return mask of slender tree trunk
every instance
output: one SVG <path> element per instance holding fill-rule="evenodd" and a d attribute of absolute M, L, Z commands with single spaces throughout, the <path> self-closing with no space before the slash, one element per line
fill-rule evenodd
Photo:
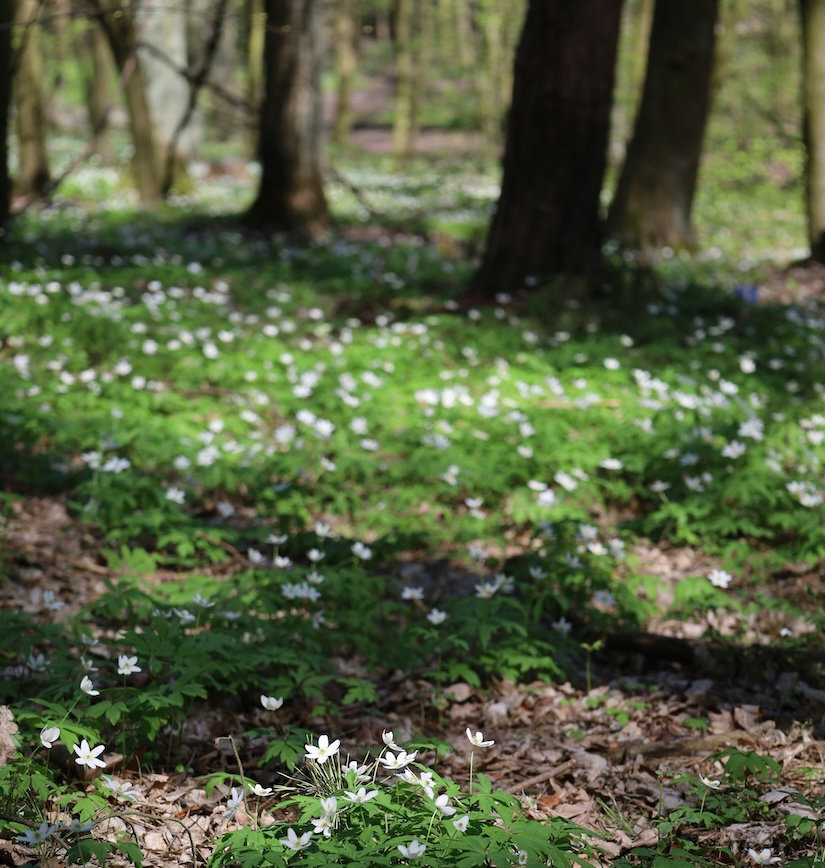
<path fill-rule="evenodd" d="M 357 66 L 357 33 L 354 0 L 336 0 L 335 13 L 335 65 L 337 81 L 337 90 L 336 111 L 333 132 L 333 140 L 340 145 L 345 145 L 349 143 L 353 122 L 352 93 Z"/>
<path fill-rule="evenodd" d="M 15 0 L 0 0 L 0 241 L 4 238 L 10 206 L 11 192 L 11 182 L 8 163 L 8 125 L 12 85 L 12 28 L 15 18 Z"/>
<path fill-rule="evenodd" d="M 19 51 L 14 86 L 19 152 L 19 169 L 15 184 L 18 195 L 40 199 L 46 194 L 50 178 L 47 142 L 48 121 L 44 95 L 44 77 L 41 41 L 41 28 L 38 19 L 40 8 L 40 0 L 18 0 L 17 10 L 18 42 L 23 50 Z"/>
<path fill-rule="evenodd" d="M 329 213 L 323 187 L 321 164 L 322 146 L 322 107 L 320 73 L 321 61 L 321 10 L 319 0 L 266 0 L 265 89 L 260 125 L 260 154 L 262 173 L 258 195 L 248 215 L 249 223 L 278 231 L 289 231 L 311 236 L 321 233 L 329 223 Z"/>
<path fill-rule="evenodd" d="M 89 0 L 105 33 L 119 72 L 126 100 L 134 151 L 132 166 L 141 203 L 145 206 L 156 205 L 162 198 L 162 175 L 159 155 L 156 148 L 150 111 L 144 79 L 137 53 L 134 22 L 130 9 L 125 7 L 117 0 Z"/>
<path fill-rule="evenodd" d="M 471 4 L 464 0 L 454 0 L 452 7 L 455 19 L 455 26 L 458 54 L 462 67 L 466 69 L 474 67 L 476 60 L 476 48 L 473 33 Z"/>
<path fill-rule="evenodd" d="M 396 93 L 393 132 L 393 154 L 396 168 L 400 169 L 415 149 L 415 122 L 416 108 L 415 103 L 416 91 L 414 78 L 415 72 L 413 40 L 413 22 L 414 0 L 396 0 L 394 26 L 396 62 Z"/>
<path fill-rule="evenodd" d="M 672 248 L 693 248 L 696 242 L 691 217 L 704 133 L 709 109 L 714 50 L 714 33 L 718 0 L 694 0 L 689 4 L 679 0 L 657 0 L 651 34 L 648 68 L 642 102 L 608 219 L 608 230 L 627 247 L 650 250 L 668 246 Z"/>
<path fill-rule="evenodd" d="M 187 40 L 187 9 L 181 2 L 140 4 L 135 11 L 135 22 L 143 47 L 138 50 L 139 63 L 145 84 L 153 129 L 154 141 L 161 163 L 161 186 L 164 196 L 175 186 L 186 192 L 191 192 L 193 187 L 187 168 L 188 161 L 196 156 L 199 144 L 197 112 L 189 112 L 189 123 L 178 133 L 182 121 L 187 114 L 191 84 L 178 70 L 189 71 Z"/>
<path fill-rule="evenodd" d="M 257 157 L 260 151 L 260 117 L 263 95 L 264 50 L 266 35 L 266 13 L 264 7 L 264 0 L 248 0 L 249 8 L 247 55 L 247 99 L 250 110 L 249 136 L 250 154 Z"/>
<path fill-rule="evenodd" d="M 438 27 L 439 52 L 442 62 L 453 64 L 459 56 L 459 41 L 455 23 L 456 19 L 454 10 L 455 0 L 436 0 L 437 5 L 436 12 Z"/>
<path fill-rule="evenodd" d="M 557 274 L 587 275 L 600 258 L 599 201 L 605 167 L 621 7 L 621 0 L 591 0 L 587 3 L 570 3 L 565 0 L 531 0 L 515 59 L 513 99 L 508 118 L 501 193 L 490 230 L 483 261 L 470 286 L 470 296 L 492 299 L 496 294 L 523 286 L 527 277 L 538 280 Z"/>
<path fill-rule="evenodd" d="M 502 106 L 499 100 L 498 82 L 501 78 L 503 41 L 503 16 L 500 0 L 485 0 L 478 8 L 478 19 L 482 34 L 482 62 L 478 78 L 482 125 L 486 146 L 492 153 L 500 143 L 501 133 Z"/>
<path fill-rule="evenodd" d="M 710 105 L 713 106 L 730 71 L 730 66 L 736 45 L 737 27 L 743 19 L 746 9 L 746 0 L 720 0 L 720 7 L 719 20 L 716 30 L 716 43 L 711 84 Z"/>
<path fill-rule="evenodd" d="M 825 0 L 800 0 L 803 42 L 804 139 L 806 147 L 806 159 L 805 184 L 808 231 L 812 259 L 825 264 Z"/>
<path fill-rule="evenodd" d="M 642 97 L 648 58 L 648 54 L 653 16 L 656 0 L 639 0 L 637 15 L 633 23 L 631 83 L 632 101 L 630 108 L 631 119 L 636 116 Z"/>
<path fill-rule="evenodd" d="M 205 68 L 206 74 L 202 84 L 214 84 L 228 90 L 237 86 L 238 71 L 243 68 L 238 53 L 238 16 L 230 1 L 226 8 L 222 8 L 226 0 L 188 0 L 187 17 L 187 56 L 190 73 L 197 78 Z M 210 118 L 210 132 L 213 140 L 227 142 L 233 139 L 237 124 L 237 110 L 225 100 L 215 96 L 211 88 L 199 89 L 198 107 L 192 111 L 192 119 L 188 125 L 193 144 L 199 155 L 203 145 L 206 116 Z M 195 81 L 190 81 L 190 101 L 193 90 L 202 87 Z M 210 48 L 214 40 L 214 49 Z"/>
<path fill-rule="evenodd" d="M 112 163 L 114 156 L 109 128 L 109 116 L 114 101 L 113 86 L 114 70 L 111 51 L 108 45 L 104 31 L 95 22 L 83 32 L 82 43 L 86 51 L 86 56 L 91 58 L 91 65 L 82 64 L 81 68 L 85 77 L 86 104 L 90 128 L 96 151 L 105 162 Z"/>

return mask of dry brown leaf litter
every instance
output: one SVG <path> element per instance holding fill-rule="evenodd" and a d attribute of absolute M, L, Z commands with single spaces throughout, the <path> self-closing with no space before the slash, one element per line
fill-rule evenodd
<path fill-rule="evenodd" d="M 816 738 L 825 723 L 825 693 L 815 673 L 783 672 L 778 679 L 754 684 L 752 679 L 715 678 L 704 668 L 663 661 L 652 667 L 650 658 L 631 649 L 624 656 L 596 657 L 596 686 L 587 696 L 579 686 L 500 683 L 484 694 L 461 682 L 443 690 L 448 700 L 439 715 L 421 720 L 421 698 L 434 695 L 434 685 L 408 679 L 382 686 L 379 716 L 367 718 L 343 709 L 337 720 L 294 721 L 342 738 L 343 748 L 357 758 L 379 743 L 382 729 L 393 729 L 399 741 L 421 734 L 444 737 L 456 751 L 433 762 L 440 772 L 460 781 L 467 777 L 470 747 L 463 730 L 481 728 L 496 746 L 476 752 L 475 768 L 492 778 L 496 786 L 522 796 L 532 818 L 563 816 L 604 834 L 605 863 L 638 846 L 656 846 L 656 819 L 687 802 L 686 790 L 673 779 L 679 773 L 719 775 L 707 757 L 729 746 L 771 755 L 782 767 L 782 786 L 768 795 L 779 812 L 794 811 L 792 791 L 809 792 L 812 782 L 808 770 L 825 767 L 825 744 Z M 218 785 L 208 797 L 198 776 L 218 771 L 238 772 L 231 750 L 214 742 L 225 735 L 235 735 L 248 777 L 266 784 L 277 783 L 271 771 L 257 767 L 260 745 L 249 745 L 240 734 L 265 722 L 260 712 L 229 711 L 204 704 L 195 708 L 184 726 L 177 760 L 196 774 L 172 774 L 159 769 L 113 775 L 116 780 L 129 781 L 142 795 L 135 804 L 120 801 L 119 816 L 106 821 L 101 831 L 109 836 L 128 831 L 140 844 L 147 865 L 203 864 L 220 834 L 251 821 L 243 806 L 230 821 L 225 804 L 230 788 Z M 43 591 L 51 590 L 68 605 L 54 617 L 68 618 L 103 591 L 103 579 L 117 575 L 99 562 L 96 540 L 70 518 L 59 498 L 20 501 L 5 540 L 7 577 L 0 591 L 0 607 L 39 613 L 44 607 Z M 738 851 L 766 846 L 783 853 L 784 825 L 764 822 L 691 833 L 697 841 L 734 847 Z M 702 573 L 707 565 L 700 552 L 647 547 L 636 552 L 648 571 L 673 584 L 682 576 Z M 707 623 L 654 620 L 650 627 L 683 642 L 703 635 Z M 775 632 L 769 613 L 764 620 L 716 624 L 756 638 Z M 28 850 L 15 843 L 1 842 L 0 864 L 24 864 Z M 782 713 L 782 693 L 792 689 L 803 701 L 801 723 Z M 16 725 L 0 711 L 0 751 Z M 708 730 L 696 733 L 684 720 L 705 716 Z M 821 584 L 808 580 L 808 590 L 821 591 Z M 274 813 L 263 811 L 261 820 L 271 822 Z M 341 660 L 342 672 L 353 662 Z"/>

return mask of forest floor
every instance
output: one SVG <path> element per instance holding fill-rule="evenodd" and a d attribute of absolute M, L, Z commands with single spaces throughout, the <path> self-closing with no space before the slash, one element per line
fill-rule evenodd
<path fill-rule="evenodd" d="M 741 861 L 749 849 L 771 848 L 784 862 L 814 853 L 812 840 L 789 837 L 782 814 L 808 811 L 796 803 L 794 794 L 819 795 L 825 758 L 825 661 L 773 644 L 783 630 L 802 637 L 809 628 L 808 621 L 783 619 L 777 606 L 747 615 L 713 610 L 677 621 L 653 617 L 642 632 L 606 635 L 589 662 L 562 684 L 497 682 L 483 690 L 464 683 L 438 685 L 388 671 L 378 684 L 378 704 L 345 706 L 336 718 L 312 718 L 306 709 L 281 710 L 280 721 L 331 734 L 354 759 L 380 744 L 383 730 L 392 730 L 399 743 L 421 734 L 446 740 L 456 749 L 437 760 L 438 772 L 458 780 L 466 775 L 469 751 L 465 728 L 480 729 L 496 744 L 476 756 L 476 769 L 490 777 L 496 787 L 523 797 L 531 818 L 566 817 L 593 831 L 607 866 L 637 847 L 656 847 L 662 837 L 676 832 L 702 846 L 728 848 Z M 141 797 L 110 822 L 135 836 L 148 866 L 204 864 L 217 838 L 230 829 L 284 818 L 274 801 L 256 817 L 242 805 L 231 820 L 226 815 L 227 786 L 219 785 L 207 795 L 202 777 L 222 771 L 239 772 L 227 735 L 234 738 L 245 773 L 267 787 L 281 782 L 274 772 L 260 766 L 261 744 L 242 733 L 268 725 L 270 717 L 252 701 L 242 706 L 217 698 L 195 704 L 163 767 L 129 768 L 114 777 L 130 781 Z M 103 543 L 68 508 L 63 496 L 19 498 L 2 535 L 4 580 L 0 588 L 0 609 L 43 613 L 47 590 L 69 603 L 49 617 L 69 623 L 119 576 L 102 555 Z M 781 784 L 754 780 L 753 787 L 771 811 L 751 811 L 745 820 L 662 830 L 662 821 L 699 802 L 683 776 L 722 777 L 723 763 L 713 758 L 728 748 L 770 757 L 781 769 Z M 698 548 L 671 548 L 648 543 L 632 550 L 641 571 L 664 581 L 658 604 L 664 612 L 679 579 L 705 573 L 716 565 Z M 392 87 L 390 77 L 370 79 L 370 89 L 356 92 L 353 146 L 372 153 L 391 153 L 392 128 L 372 120 L 390 106 Z M 789 565 L 772 575 L 758 577 L 761 593 L 809 612 L 825 598 L 823 573 Z M 802 267 L 775 270 L 759 287 L 761 301 L 798 302 L 825 297 L 825 269 Z M 482 140 L 474 134 L 423 128 L 418 135 L 418 153 L 478 153 Z M 0 864 L 24 865 L 33 851 L 0 839 Z M 341 675 L 369 675 L 350 660 L 334 661 Z M 229 576 L 239 566 L 231 560 L 211 568 L 212 576 Z M 433 560 L 412 566 L 424 577 L 438 567 Z M 177 574 L 143 575 L 145 582 L 174 579 Z M 726 644 L 721 637 L 739 636 L 737 645 Z M 118 756 L 108 755 L 109 768 L 117 768 Z M 70 775 L 79 767 L 67 762 Z"/>
<path fill-rule="evenodd" d="M 822 662 L 781 653 L 770 645 L 780 628 L 803 630 L 803 624 L 779 622 L 776 610 L 742 624 L 732 612 L 717 623 L 713 612 L 695 620 L 650 622 L 647 633 L 606 636 L 606 649 L 594 654 L 589 691 L 584 670 L 565 684 L 500 682 L 483 691 L 463 683 L 441 686 L 391 673 L 378 685 L 380 701 L 376 707 L 347 706 L 336 719 L 282 719 L 336 735 L 355 759 L 381 741 L 382 730 L 391 729 L 399 742 L 422 732 L 448 740 L 456 749 L 437 761 L 438 772 L 459 779 L 466 774 L 469 748 L 464 728 L 481 728 L 496 744 L 476 758 L 477 768 L 503 789 L 523 797 L 533 818 L 563 816 L 599 833 L 604 865 L 637 847 L 656 845 L 658 821 L 694 802 L 680 775 L 719 777 L 723 766 L 711 758 L 728 747 L 771 757 L 780 766 L 782 785 L 763 786 L 762 798 L 780 812 L 806 810 L 794 804 L 793 792 L 810 793 L 825 762 L 825 669 Z M 281 783 L 275 774 L 257 766 L 261 747 L 241 734 L 266 723 L 266 713 L 203 701 L 192 711 L 165 767 L 123 771 L 141 797 L 116 822 L 136 836 L 147 865 L 201 864 L 211 852 L 211 842 L 229 829 L 253 822 L 242 806 L 231 821 L 225 820 L 227 788 L 220 785 L 207 796 L 201 776 L 222 771 L 239 772 L 230 749 L 217 738 L 234 736 L 246 774 L 266 785 Z M 36 612 L 42 608 L 42 592 L 50 590 L 71 603 L 56 616 L 70 623 L 80 608 L 91 602 L 119 574 L 103 565 L 98 540 L 68 512 L 61 497 L 20 500 L 4 535 L 6 574 L 0 606 Z M 697 844 L 730 847 L 735 854 L 770 846 L 785 860 L 811 852 L 809 843 L 791 843 L 776 815 L 697 832 Z M 672 588 L 679 579 L 707 567 L 700 550 L 662 548 L 651 545 L 634 551 L 646 566 Z M 764 585 L 766 594 L 792 602 L 821 599 L 825 589 L 822 575 L 790 567 Z M 700 639 L 709 629 L 721 636 L 737 632 L 747 640 L 736 648 Z M 8 864 L 24 864 L 24 847 L 13 846 Z M 260 813 L 259 822 L 282 817 L 273 801 L 273 813 Z M 356 674 L 349 661 L 337 661 L 342 675 Z"/>

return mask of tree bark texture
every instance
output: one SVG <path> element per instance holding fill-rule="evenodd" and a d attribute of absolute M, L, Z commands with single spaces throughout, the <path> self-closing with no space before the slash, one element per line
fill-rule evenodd
<path fill-rule="evenodd" d="M 651 32 L 648 66 L 642 100 L 615 195 L 609 211 L 608 231 L 627 247 L 651 251 L 667 246 L 674 248 L 693 248 L 696 242 L 691 217 L 704 133 L 710 105 L 710 91 L 714 54 L 714 37 L 718 0 L 694 0 L 690 4 L 678 0 L 657 0 Z"/>
<path fill-rule="evenodd" d="M 812 258 L 819 262 L 825 262 L 825 0 L 800 0 L 803 42 L 804 138 L 806 149 L 805 180 L 806 209 L 809 240 Z"/>
<path fill-rule="evenodd" d="M 8 161 L 8 126 L 12 84 L 12 28 L 15 18 L 15 0 L 0 0 L 0 241 L 4 237 L 10 207 L 11 189 Z"/>
<path fill-rule="evenodd" d="M 570 3 L 565 0 L 531 0 L 515 58 L 513 99 L 508 117 L 501 193 L 490 230 L 482 263 L 472 282 L 469 294 L 483 299 L 522 286 L 526 277 L 541 278 L 559 274 L 586 275 L 600 257 L 599 200 L 606 160 L 621 6 L 621 0 L 593 0 L 587 3 Z"/>
<path fill-rule="evenodd" d="M 39 0 L 18 0 L 16 42 L 19 46 L 14 86 L 19 158 L 19 168 L 14 186 L 19 195 L 36 199 L 46 196 L 50 178 L 47 138 L 48 124 L 44 93 L 44 75 L 41 45 L 41 29 L 38 18 L 41 5 Z"/>
<path fill-rule="evenodd" d="M 135 28 L 131 11 L 116 0 L 88 0 L 107 38 L 124 90 L 134 151 L 132 166 L 141 203 L 145 206 L 156 205 L 162 198 L 161 169 L 159 155 L 155 143 L 151 116 L 144 79 L 137 52 Z"/>
<path fill-rule="evenodd" d="M 264 93 L 260 123 L 260 156 L 262 172 L 258 195 L 248 215 L 249 223 L 272 230 L 293 232 L 311 237 L 320 234 L 328 225 L 329 213 L 323 187 L 322 170 L 322 104 L 320 74 L 321 62 L 321 10 L 319 0 L 265 0 L 266 34 L 264 56 Z"/>

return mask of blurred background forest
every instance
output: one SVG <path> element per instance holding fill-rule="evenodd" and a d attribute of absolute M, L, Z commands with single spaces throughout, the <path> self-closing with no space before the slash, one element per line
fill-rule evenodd
<path fill-rule="evenodd" d="M 523 0 L 316 0 L 266 3 L 262 0 L 193 0 L 115 3 L 110 0 L 2 0 L 4 54 L 9 58 L 8 169 L 12 215 L 40 203 L 84 199 L 84 180 L 95 174 L 110 196 L 127 199 L 135 188 L 142 203 L 151 206 L 170 196 L 195 198 L 203 181 L 220 176 L 237 178 L 235 210 L 241 214 L 259 193 L 260 157 L 298 174 L 316 170 L 296 162 L 289 148 L 259 137 L 266 72 L 288 57 L 288 41 L 266 43 L 267 27 L 277 30 L 277 15 L 301 16 L 312 23 L 304 34 L 294 27 L 296 79 L 306 124 L 301 130 L 280 126 L 296 151 L 316 156 L 324 184 L 339 185 L 366 204 L 356 176 L 360 168 L 382 165 L 399 175 L 439 184 L 437 166 L 461 165 L 498 184 L 513 85 L 513 60 L 527 5 Z M 698 132 L 702 158 L 694 217 L 705 255 L 727 254 L 786 262 L 807 256 L 816 227 L 806 227 L 802 12 L 819 15 L 821 3 L 790 0 L 724 0 L 690 8 L 691 20 L 708 19 L 715 36 L 705 89 L 710 111 L 705 135 L 702 117 L 689 122 Z M 613 197 L 644 91 L 654 0 L 629 0 L 622 9 L 606 176 L 595 170 L 602 210 Z M 463 215 L 458 200 L 452 220 L 433 216 L 425 203 L 407 210 L 407 217 L 445 246 L 477 255 L 483 246 L 490 206 Z M 626 230 L 632 214 L 617 235 L 631 247 L 697 247 L 693 227 L 662 235 Z M 259 203 L 252 222 L 271 223 Z M 325 130 L 323 136 L 316 117 L 316 101 Z M 690 115 L 682 101 L 674 114 Z M 663 220 L 650 205 L 652 222 Z M 272 105 L 263 107 L 265 117 L 273 117 Z"/>

